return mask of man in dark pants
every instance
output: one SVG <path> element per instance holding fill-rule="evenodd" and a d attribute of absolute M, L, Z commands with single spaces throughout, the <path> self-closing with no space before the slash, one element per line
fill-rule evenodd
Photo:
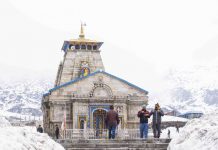
<path fill-rule="evenodd" d="M 146 105 L 143 105 L 142 108 L 143 109 L 139 111 L 137 116 L 140 118 L 140 138 L 144 138 L 142 137 L 147 138 L 148 136 L 148 118 L 150 118 L 149 111 L 146 110 Z"/>
<path fill-rule="evenodd" d="M 153 131 L 154 137 L 154 138 L 158 138 L 160 137 L 161 129 L 161 117 L 165 115 L 164 114 L 162 110 L 161 111 L 160 107 L 158 103 L 156 105 L 155 103 L 155 108 L 154 110 L 150 112 L 150 116 L 153 115 L 152 124 Z"/>
<path fill-rule="evenodd" d="M 59 128 L 57 124 L 56 123 L 56 127 L 55 134 L 57 140 L 59 137 Z"/>
<path fill-rule="evenodd" d="M 179 134 L 179 127 L 178 120 L 176 124 L 176 129 Z"/>
<path fill-rule="evenodd" d="M 107 112 L 105 122 L 108 128 L 109 132 L 109 139 L 113 138 L 112 139 L 116 138 L 115 137 L 115 134 L 116 128 L 119 123 L 119 119 L 118 114 L 115 110 L 114 112 L 114 107 L 112 104 L 110 107 L 110 110 Z"/>

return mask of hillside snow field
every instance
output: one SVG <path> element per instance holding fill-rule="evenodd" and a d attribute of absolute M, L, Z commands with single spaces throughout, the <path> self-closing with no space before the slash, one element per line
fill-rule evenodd
<path fill-rule="evenodd" d="M 42 96 L 48 89 L 52 87 L 51 81 L 49 80 L 26 80 L 28 81 L 24 81 L 8 82 L 6 83 L 2 81 L 0 81 L 0 110 L 10 112 L 16 114 L 32 116 L 41 117 L 42 113 L 40 109 L 41 105 Z"/>
<path fill-rule="evenodd" d="M 188 149 L 195 150 L 217 150 L 218 148 L 218 110 L 215 111 L 215 112 L 202 116 L 201 118 L 189 120 L 186 125 L 182 128 L 180 130 L 179 134 L 173 137 L 173 138 L 169 145 L 168 150 L 184 150 Z"/>
<path fill-rule="evenodd" d="M 185 113 L 189 111 L 199 111 L 205 113 L 205 114 L 214 111 L 218 106 L 218 77 L 217 79 L 218 71 L 218 66 L 216 65 L 214 66 L 194 66 L 178 68 L 173 68 L 166 72 L 165 76 L 159 84 L 158 88 L 150 92 L 149 97 L 149 108 L 153 108 L 155 103 L 160 103 L 161 107 L 170 110 L 175 110 L 181 113 Z"/>
<path fill-rule="evenodd" d="M 50 150 L 64 150 L 64 149 L 61 145 L 57 143 L 53 140 L 46 134 L 44 133 L 40 133 L 36 132 L 36 128 L 34 127 L 12 127 L 6 119 L 2 117 L 0 117 L 0 149 L 5 150 Z"/>

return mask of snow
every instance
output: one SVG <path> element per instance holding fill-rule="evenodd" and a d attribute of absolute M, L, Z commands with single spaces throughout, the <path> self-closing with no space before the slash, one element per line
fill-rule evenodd
<path fill-rule="evenodd" d="M 11 82 L 5 82 L 0 79 L 0 110 L 5 111 L 11 112 L 23 115 L 33 116 L 37 116 L 38 117 L 42 115 L 40 108 L 41 106 L 41 102 L 42 96 L 48 89 L 52 87 L 51 81 L 49 80 L 40 80 L 42 79 L 36 80 L 30 80 L 20 81 L 22 80 Z"/>
<path fill-rule="evenodd" d="M 200 118 L 189 120 L 186 125 L 182 128 L 180 129 L 180 133 L 172 139 L 172 140 L 169 145 L 168 150 L 179 150 L 190 149 L 190 148 L 193 150 L 217 150 L 218 146 L 218 110 L 215 111 L 215 112 L 205 115 Z"/>
<path fill-rule="evenodd" d="M 5 119 L 5 117 L 0 116 L 0 127 L 6 127 L 11 126 L 11 125 L 8 120 Z"/>
<path fill-rule="evenodd" d="M 19 120 L 26 121 L 33 121 L 33 120 L 37 121 L 41 121 L 42 120 L 42 116 L 38 117 L 36 117 L 28 115 L 10 112 L 8 111 L 0 110 L 0 116 L 7 118 L 13 117 L 17 119 L 14 119 L 14 121 L 21 121 Z"/>
<path fill-rule="evenodd" d="M 160 138 L 168 138 L 168 130 L 170 130 L 170 138 L 172 138 L 172 139 L 177 137 L 179 134 L 176 130 L 176 127 L 169 127 L 163 130 L 162 131 Z M 180 131 L 182 128 L 179 128 Z"/>
<path fill-rule="evenodd" d="M 1 149 L 4 150 L 32 150 L 30 149 L 39 150 L 64 150 L 64 149 L 61 145 L 57 143 L 48 136 L 48 135 L 44 133 L 40 133 L 36 132 L 36 128 L 34 127 L 12 127 L 6 119 L 2 117 L 0 117 L 0 141 Z"/>
<path fill-rule="evenodd" d="M 175 121 L 182 122 L 187 122 L 189 119 L 184 118 L 180 117 L 172 116 L 168 115 L 164 115 L 161 119 L 162 119 L 162 122 L 172 122 L 170 121 L 177 122 Z M 153 116 L 151 116 L 149 120 L 148 118 L 148 122 L 151 123 L 152 121 Z"/>
<path fill-rule="evenodd" d="M 183 122 L 187 122 L 188 120 L 188 119 L 174 116 L 164 115 L 162 118 L 162 122 L 175 121 Z"/>
<path fill-rule="evenodd" d="M 149 98 L 153 100 L 149 100 L 149 107 L 153 108 L 155 103 L 160 103 L 161 107 L 169 110 L 176 110 L 181 113 L 185 113 L 189 111 L 201 111 L 205 114 L 215 110 L 218 106 L 218 100 L 217 102 L 218 94 L 218 80 L 217 76 L 218 72 L 218 68 L 216 64 L 215 66 L 196 66 L 180 68 L 173 68 L 167 73 L 165 78 L 163 78 L 163 83 L 160 83 L 160 87 L 150 92 Z"/>

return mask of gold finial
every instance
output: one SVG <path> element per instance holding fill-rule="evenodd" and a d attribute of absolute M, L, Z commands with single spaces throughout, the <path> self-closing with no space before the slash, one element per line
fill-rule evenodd
<path fill-rule="evenodd" d="M 79 37 L 81 38 L 85 38 L 85 36 L 83 26 L 87 26 L 86 25 L 85 23 L 81 23 L 81 28 Z"/>

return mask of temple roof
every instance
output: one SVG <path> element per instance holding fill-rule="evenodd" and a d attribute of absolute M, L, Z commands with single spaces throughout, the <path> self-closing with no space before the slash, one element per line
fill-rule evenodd
<path fill-rule="evenodd" d="M 74 45 L 72 46 L 79 45 L 96 45 L 97 47 L 97 49 L 99 49 L 103 43 L 104 42 L 95 41 L 97 40 L 86 39 L 85 37 L 84 30 L 83 28 L 84 24 L 81 24 L 81 28 L 79 38 L 75 39 L 71 39 L 67 41 L 64 41 L 64 43 L 62 47 L 62 51 L 63 49 L 66 53 L 67 47 L 68 49 L 70 45 Z"/>
<path fill-rule="evenodd" d="M 61 85 L 55 87 L 49 90 L 49 92 L 44 94 L 43 97 L 48 95 L 52 92 L 63 87 L 70 85 L 74 83 L 82 80 L 87 78 L 91 76 L 93 76 L 99 73 L 102 73 L 118 80 L 124 83 L 125 83 L 130 86 L 137 89 L 146 94 L 148 94 L 148 91 L 145 90 L 125 80 L 113 75 L 108 73 L 104 71 L 97 71 L 93 73 L 92 73 L 87 76 L 83 77 L 79 78 L 81 77 L 74 79 L 76 80 L 72 80 Z"/>

